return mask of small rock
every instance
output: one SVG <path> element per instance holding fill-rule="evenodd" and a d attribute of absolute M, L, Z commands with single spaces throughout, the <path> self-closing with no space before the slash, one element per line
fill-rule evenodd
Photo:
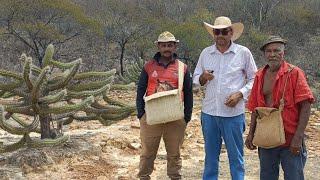
<path fill-rule="evenodd" d="M 100 145 L 102 147 L 106 146 L 106 142 L 101 142 Z"/>
<path fill-rule="evenodd" d="M 203 149 L 204 148 L 204 144 L 198 144 L 197 143 L 196 148 L 200 148 Z"/>
<path fill-rule="evenodd" d="M 0 156 L 0 161 L 5 161 L 6 159 L 6 157 L 4 156 Z"/>
<path fill-rule="evenodd" d="M 33 171 L 33 168 L 28 165 L 24 164 L 22 166 L 22 171 L 26 174 L 27 174 Z"/>
<path fill-rule="evenodd" d="M 128 180 L 131 179 L 127 176 L 120 176 L 119 175 L 118 180 Z"/>
<path fill-rule="evenodd" d="M 141 148 L 141 144 L 139 143 L 132 142 L 134 143 L 129 143 L 128 146 L 130 148 L 136 150 Z"/>
<path fill-rule="evenodd" d="M 83 157 L 79 157 L 76 159 L 80 162 L 84 161 L 83 160 Z"/>
<path fill-rule="evenodd" d="M 57 167 L 52 167 L 52 171 L 54 172 L 58 172 L 59 170 L 59 168 Z"/>
<path fill-rule="evenodd" d="M 91 156 L 92 160 L 99 161 L 100 159 L 100 157 L 98 156 L 92 156 L 92 158 Z"/>
<path fill-rule="evenodd" d="M 186 133 L 186 139 L 188 139 L 192 137 L 194 135 L 191 133 Z"/>
<path fill-rule="evenodd" d="M 68 153 L 63 156 L 66 158 L 72 158 L 74 156 L 70 153 Z"/>
<path fill-rule="evenodd" d="M 129 131 L 129 128 L 127 127 L 122 127 L 118 129 L 121 131 Z"/>
<path fill-rule="evenodd" d="M 197 143 L 202 144 L 204 144 L 204 139 L 199 139 L 198 138 Z"/>
<path fill-rule="evenodd" d="M 157 159 L 162 160 L 166 160 L 167 158 L 168 157 L 164 154 L 158 154 L 157 157 Z"/>
<path fill-rule="evenodd" d="M 139 120 L 134 120 L 136 121 L 132 121 L 131 124 L 131 128 L 140 129 L 140 124 Z"/>
<path fill-rule="evenodd" d="M 185 160 L 191 159 L 190 154 L 184 154 L 186 155 L 182 155 L 182 158 Z"/>
<path fill-rule="evenodd" d="M 310 154 L 309 156 L 308 154 L 308 158 L 314 158 L 316 156 L 314 154 Z"/>
<path fill-rule="evenodd" d="M 91 130 L 97 129 L 96 128 L 96 127 L 91 125 L 89 127 L 88 125 L 86 129 Z"/>

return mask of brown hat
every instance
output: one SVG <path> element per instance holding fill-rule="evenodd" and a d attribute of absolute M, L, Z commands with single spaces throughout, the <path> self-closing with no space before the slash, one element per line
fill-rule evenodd
<path fill-rule="evenodd" d="M 277 36 L 271 35 L 273 36 L 269 36 L 268 38 L 263 44 L 260 48 L 261 51 L 264 51 L 266 45 L 267 46 L 268 44 L 275 43 L 281 43 L 286 44 L 287 42 L 288 41 L 284 39 L 279 36 Z"/>

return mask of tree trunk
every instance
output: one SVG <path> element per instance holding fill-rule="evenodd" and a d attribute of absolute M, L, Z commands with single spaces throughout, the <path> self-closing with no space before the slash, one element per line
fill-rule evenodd
<path fill-rule="evenodd" d="M 124 43 L 121 47 L 120 63 L 120 72 L 123 77 L 124 74 L 124 68 L 123 61 L 125 49 L 125 45 Z"/>
<path fill-rule="evenodd" d="M 262 18 L 263 5 L 261 1 L 260 2 L 259 16 L 258 29 L 258 31 L 261 32 L 262 20 L 263 16 Z"/>
<path fill-rule="evenodd" d="M 41 139 L 50 138 L 51 138 L 50 121 L 51 120 L 50 116 L 41 116 L 38 118 L 40 118 L 41 134 Z"/>
<path fill-rule="evenodd" d="M 141 49 L 139 54 L 141 59 L 145 59 L 144 55 L 144 51 L 142 50 Z"/>

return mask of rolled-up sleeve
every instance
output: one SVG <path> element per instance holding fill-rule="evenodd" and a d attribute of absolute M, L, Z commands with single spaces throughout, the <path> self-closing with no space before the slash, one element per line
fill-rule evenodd
<path fill-rule="evenodd" d="M 256 72 L 257 72 L 257 68 L 253 57 L 250 51 L 248 49 L 247 51 L 244 56 L 244 57 L 246 60 L 245 70 L 246 76 L 247 81 L 244 87 L 240 89 L 240 91 L 243 95 L 243 97 L 246 101 L 247 100 L 253 85 Z"/>
<path fill-rule="evenodd" d="M 309 101 L 310 103 L 314 103 L 315 101 L 315 99 L 311 90 L 309 86 L 305 77 L 305 76 L 304 72 L 300 69 L 296 68 L 296 82 L 295 80 L 296 86 L 295 84 L 294 99 L 296 104 L 305 100 Z"/>

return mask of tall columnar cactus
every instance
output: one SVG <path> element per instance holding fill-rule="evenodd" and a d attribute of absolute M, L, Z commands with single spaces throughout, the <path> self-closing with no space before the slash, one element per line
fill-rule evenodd
<path fill-rule="evenodd" d="M 0 76 L 5 81 L 0 83 L 0 94 L 2 98 L 0 100 L 0 127 L 10 133 L 23 136 L 19 142 L 6 146 L 0 145 L 0 153 L 14 150 L 21 147 L 27 146 L 34 147 L 61 144 L 68 140 L 68 136 L 62 135 L 61 125 L 70 123 L 74 120 L 84 121 L 93 120 L 98 120 L 103 124 L 108 125 L 115 121 L 120 120 L 130 115 L 136 107 L 115 101 L 107 97 L 108 91 L 112 88 L 125 88 L 131 86 L 113 86 L 115 70 L 103 72 L 85 72 L 79 73 L 79 69 L 82 63 L 81 58 L 69 63 L 64 63 L 53 60 L 54 49 L 53 45 L 48 45 L 43 61 L 44 68 L 39 68 L 32 63 L 32 58 L 22 54 L 21 60 L 24 64 L 23 73 L 17 73 L 5 70 L 0 70 Z M 31 139 L 29 135 L 32 132 L 41 133 L 41 140 Z M 58 128 L 50 127 L 55 124 Z M 25 119 L 32 119 L 31 123 Z"/>
<path fill-rule="evenodd" d="M 120 79 L 124 84 L 128 84 L 134 82 L 132 83 L 137 83 L 141 72 L 145 62 L 143 59 L 139 58 L 136 62 L 128 66 L 127 65 L 126 71 L 124 76 L 123 77 L 120 73 Z"/>

